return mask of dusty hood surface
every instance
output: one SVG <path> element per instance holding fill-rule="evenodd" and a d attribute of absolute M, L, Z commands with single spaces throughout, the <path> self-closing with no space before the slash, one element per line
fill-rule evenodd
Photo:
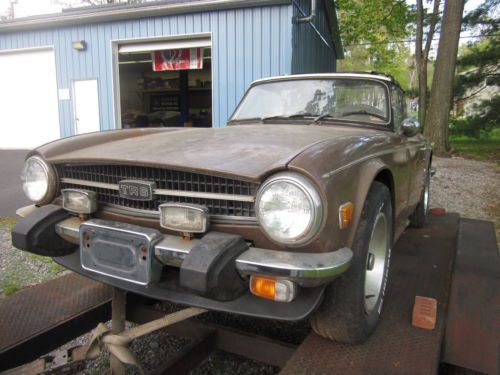
<path fill-rule="evenodd" d="M 337 126 L 267 125 L 240 125 L 223 128 L 197 129 L 174 128 L 166 129 L 142 129 L 111 131 L 78 136 L 50 143 L 35 150 L 50 162 L 55 163 L 88 162 L 150 165 L 192 171 L 208 172 L 221 175 L 238 176 L 251 180 L 258 180 L 271 171 L 284 168 L 296 156 L 316 143 L 334 138 L 341 138 L 365 134 L 371 130 Z"/>

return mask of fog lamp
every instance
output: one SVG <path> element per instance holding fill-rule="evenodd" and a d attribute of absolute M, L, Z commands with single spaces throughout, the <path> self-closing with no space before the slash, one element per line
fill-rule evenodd
<path fill-rule="evenodd" d="M 97 209 L 97 196 L 96 192 L 88 190 L 80 189 L 63 189 L 61 191 L 63 199 L 63 208 L 68 211 L 80 214 L 89 214 L 95 212 Z"/>
<path fill-rule="evenodd" d="M 176 231 L 190 233 L 203 233 L 207 231 L 209 224 L 208 216 L 209 218 L 208 208 L 201 205 L 177 203 L 166 203 L 159 206 L 160 214 L 160 225 L 165 228 Z"/>
<path fill-rule="evenodd" d="M 297 293 L 296 286 L 292 281 L 259 276 L 252 275 L 250 279 L 250 291 L 255 295 L 267 299 L 273 300 L 279 302 L 291 302 L 295 297 Z"/>

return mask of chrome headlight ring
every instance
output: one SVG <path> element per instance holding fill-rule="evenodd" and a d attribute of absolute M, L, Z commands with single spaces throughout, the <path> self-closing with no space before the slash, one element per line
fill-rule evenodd
<path fill-rule="evenodd" d="M 314 184 L 303 175 L 292 172 L 280 172 L 267 179 L 259 189 L 256 199 L 256 214 L 262 229 L 273 241 L 292 246 L 302 245 L 312 239 L 318 232 L 323 221 L 324 207 L 320 194 Z M 282 229 L 292 232 L 287 234 Z"/>
<path fill-rule="evenodd" d="M 22 171 L 21 178 L 23 185 L 23 190 L 26 196 L 36 204 L 43 205 L 51 202 L 53 199 L 57 190 L 57 177 L 54 169 L 39 156 L 31 156 L 26 160 Z"/>

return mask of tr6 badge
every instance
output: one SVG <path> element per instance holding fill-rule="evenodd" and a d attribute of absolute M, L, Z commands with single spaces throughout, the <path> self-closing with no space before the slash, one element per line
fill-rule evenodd
<path fill-rule="evenodd" d="M 120 197 L 132 200 L 147 201 L 153 200 L 154 194 L 154 190 L 156 187 L 156 183 L 151 181 L 131 180 L 123 180 L 118 182 Z"/>

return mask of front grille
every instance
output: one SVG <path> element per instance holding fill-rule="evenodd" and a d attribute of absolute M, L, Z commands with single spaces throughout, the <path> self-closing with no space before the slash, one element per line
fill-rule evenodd
<path fill-rule="evenodd" d="M 68 164 L 57 166 L 60 179 L 73 179 L 105 184 L 118 185 L 118 181 L 135 179 L 136 180 L 155 181 L 157 189 L 164 189 L 176 191 L 199 193 L 209 193 L 252 196 L 256 195 L 258 184 L 216 176 L 158 168 L 138 166 L 110 165 L 79 165 Z M 61 182 L 61 188 L 83 188 L 97 192 L 99 203 L 120 206 L 140 210 L 157 211 L 160 204 L 168 202 L 175 202 L 199 204 L 207 206 L 211 215 L 250 217 L 255 217 L 255 206 L 253 202 L 224 199 L 212 199 L 186 196 L 155 195 L 154 201 L 138 201 L 120 197 L 118 190 L 92 186 L 84 186 L 68 182 Z"/>

